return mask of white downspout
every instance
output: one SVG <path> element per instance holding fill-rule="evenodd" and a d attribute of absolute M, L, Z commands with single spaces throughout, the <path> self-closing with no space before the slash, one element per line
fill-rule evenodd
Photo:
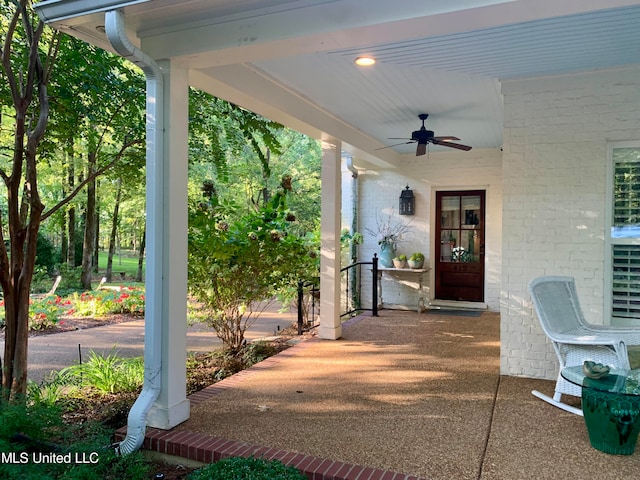
<path fill-rule="evenodd" d="M 358 208 L 358 197 L 359 193 L 358 184 L 358 171 L 353 164 L 353 156 L 346 156 L 346 167 L 351 173 L 352 178 L 351 187 L 351 211 L 352 215 L 351 230 L 352 235 L 358 231 L 358 225 L 359 221 L 358 216 L 359 213 Z M 350 255 L 351 264 L 357 262 L 357 247 L 352 241 Z M 356 280 L 354 275 L 352 280 Z"/>
<path fill-rule="evenodd" d="M 147 253 L 144 362 L 144 383 L 142 392 L 129 412 L 126 438 L 117 447 L 117 451 L 124 455 L 137 451 L 142 445 L 145 437 L 147 414 L 160 394 L 162 358 L 161 354 L 162 328 L 161 324 L 162 292 L 162 268 L 158 266 L 162 253 L 162 192 L 163 150 L 163 77 L 160 67 L 152 58 L 133 45 L 126 35 L 123 13 L 119 10 L 112 10 L 105 13 L 105 30 L 110 43 L 118 54 L 131 61 L 142 69 L 146 78 L 146 169 Z"/>

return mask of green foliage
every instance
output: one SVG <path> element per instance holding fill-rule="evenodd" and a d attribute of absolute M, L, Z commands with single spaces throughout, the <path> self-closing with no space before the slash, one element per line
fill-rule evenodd
<path fill-rule="evenodd" d="M 105 357 L 91 350 L 88 361 L 68 367 L 60 371 L 60 377 L 65 383 L 94 389 L 103 394 L 110 393 L 136 392 L 142 387 L 144 376 L 144 363 L 142 357 L 130 358 L 120 358 L 115 351 Z"/>
<path fill-rule="evenodd" d="M 234 158 L 243 158 L 247 152 L 258 157 L 260 164 L 270 175 L 268 162 L 263 149 L 269 149 L 273 152 L 279 152 L 281 147 L 276 134 L 283 129 L 282 125 L 271 121 L 236 105 L 214 97 L 207 93 L 191 88 L 189 97 L 190 101 L 189 111 L 190 123 L 190 158 L 198 162 L 204 160 L 214 167 L 215 175 L 221 183 L 227 183 L 231 179 L 230 172 L 230 164 Z"/>
<path fill-rule="evenodd" d="M 60 284 L 56 292 L 62 295 L 71 293 L 72 292 L 81 289 L 81 269 L 76 267 L 72 267 L 64 263 L 57 266 L 56 269 L 57 273 L 62 277 Z M 50 283 L 46 291 L 51 287 Z"/>
<path fill-rule="evenodd" d="M 69 313 L 72 308 L 71 301 L 63 299 L 57 295 L 52 295 L 42 298 L 30 300 L 29 311 L 29 330 L 45 330 L 56 325 L 59 321 L 59 317 L 64 314 Z"/>
<path fill-rule="evenodd" d="M 306 480 L 307 477 L 293 467 L 289 467 L 276 460 L 270 461 L 259 458 L 230 457 L 208 465 L 191 473 L 187 478 L 189 480 L 297 480 Z"/>
<path fill-rule="evenodd" d="M 52 243 L 45 235 L 39 234 L 37 241 L 36 266 L 44 267 L 48 272 L 52 272 L 56 264 L 59 264 L 59 253 Z"/>
<path fill-rule="evenodd" d="M 317 275 L 314 258 L 305 239 L 291 233 L 291 225 L 295 218 L 287 208 L 286 199 L 291 189 L 291 177 L 284 177 L 281 187 L 265 206 L 240 216 L 213 198 L 190 207 L 189 240 L 189 286 L 191 294 L 208 309 L 211 316 L 209 322 L 229 350 L 236 353 L 240 351 L 246 329 L 261 311 L 267 301 L 284 289 L 296 286 L 298 281 L 313 271 Z"/>
<path fill-rule="evenodd" d="M 243 363 L 246 369 L 247 368 L 266 359 L 276 354 L 278 349 L 266 342 L 252 342 L 245 347 L 243 351 L 242 358 Z"/>
<path fill-rule="evenodd" d="M 78 316 L 101 317 L 111 314 L 122 314 L 143 315 L 145 310 L 145 291 L 143 287 L 132 286 L 128 286 L 117 289 L 107 289 L 95 291 L 72 294 L 70 301 L 73 303 L 74 309 L 73 313 Z"/>
<path fill-rule="evenodd" d="M 45 381 L 40 384 L 30 380 L 28 382 L 27 391 L 27 395 L 29 402 L 52 406 L 57 405 L 64 397 L 76 394 L 79 388 L 74 385 L 68 385 L 66 380 L 60 376 L 59 372 L 52 372 L 51 376 Z"/>
<path fill-rule="evenodd" d="M 122 478 L 140 480 L 151 478 L 150 468 L 140 453 L 135 453 L 125 456 L 117 456 L 113 450 L 108 448 L 111 432 L 92 422 L 74 425 L 64 425 L 60 408 L 49 404 L 37 402 L 2 402 L 0 406 L 0 451 L 5 455 L 14 454 L 16 459 L 25 459 L 26 463 L 14 462 L 0 462 L 0 477 L 4 479 L 90 480 L 97 478 Z M 63 462 L 36 462 L 38 454 L 52 454 L 62 455 Z"/>
<path fill-rule="evenodd" d="M 31 298 L 29 304 L 29 330 L 45 330 L 54 326 L 59 322 L 59 317 L 69 312 L 72 307 L 70 300 L 64 300 L 60 297 L 56 295 L 39 298 Z M 0 300 L 0 326 L 4 326 L 4 300 Z"/>
<path fill-rule="evenodd" d="M 53 406 L 49 406 L 39 403 L 28 403 L 24 401 L 9 402 L 5 401 L 0 401 L 0 452 L 6 452 L 20 450 L 20 446 L 13 445 L 10 440 L 16 433 L 20 433 L 36 441 L 45 441 L 58 436 L 58 430 L 60 426 L 60 409 Z"/>
<path fill-rule="evenodd" d="M 243 214 L 258 205 L 264 206 L 272 193 L 278 189 L 280 180 L 286 173 L 294 178 L 297 195 L 288 199 L 290 209 L 295 212 L 297 220 L 291 227 L 292 231 L 301 236 L 316 229 L 319 223 L 320 197 L 320 175 L 321 151 L 319 142 L 239 107 L 192 88 L 190 92 L 189 181 L 190 198 L 194 201 L 200 198 L 203 182 L 209 185 L 210 196 L 235 204 Z"/>
<path fill-rule="evenodd" d="M 135 286 L 127 286 L 114 289 L 107 289 L 96 291 L 79 293 L 75 292 L 66 297 L 51 295 L 40 298 L 31 298 L 29 305 L 29 330 L 45 330 L 65 321 L 60 319 L 61 316 L 72 315 L 98 318 L 113 314 L 143 315 L 145 310 L 145 291 L 143 287 Z M 0 300 L 0 326 L 4 326 L 4 300 Z"/>
<path fill-rule="evenodd" d="M 51 288 L 55 280 L 52 277 L 46 268 L 40 267 L 36 267 L 33 278 L 31 288 L 32 293 L 44 293 L 48 292 Z"/>

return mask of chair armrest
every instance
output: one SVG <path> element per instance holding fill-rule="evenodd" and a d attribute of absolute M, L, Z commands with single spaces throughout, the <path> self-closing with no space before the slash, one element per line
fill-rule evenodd
<path fill-rule="evenodd" d="M 607 346 L 616 347 L 621 343 L 625 342 L 621 339 L 612 337 L 608 337 L 595 333 L 580 332 L 579 334 L 558 334 L 554 335 L 553 340 L 559 343 L 562 343 L 576 345 L 580 345 Z"/>
<path fill-rule="evenodd" d="M 609 338 L 614 338 L 623 341 L 628 345 L 640 345 L 640 329 L 636 328 L 622 327 L 589 325 L 588 330 L 598 336 L 605 336 Z"/>
<path fill-rule="evenodd" d="M 609 338 L 598 335 L 584 335 L 591 332 L 585 332 L 581 328 L 580 335 L 572 334 L 569 335 L 565 334 L 556 335 L 554 341 L 561 345 L 567 345 L 582 347 L 597 347 L 599 346 L 611 348 L 617 357 L 619 363 L 618 368 L 631 369 L 627 346 L 622 339 Z"/>

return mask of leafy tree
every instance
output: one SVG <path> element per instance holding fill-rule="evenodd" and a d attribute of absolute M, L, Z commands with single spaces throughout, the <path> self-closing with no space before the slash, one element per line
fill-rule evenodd
<path fill-rule="evenodd" d="M 280 187 L 264 206 L 245 214 L 238 214 L 238 209 L 220 202 L 215 196 L 209 185 L 205 185 L 204 191 L 208 200 L 191 206 L 189 230 L 189 291 L 207 308 L 210 315 L 209 323 L 231 353 L 236 354 L 241 351 L 246 330 L 280 290 L 297 284 L 302 272 L 308 271 L 314 264 L 312 250 L 304 238 L 291 233 L 291 225 L 296 219 L 287 208 L 286 200 L 292 189 L 291 177 L 285 175 Z"/>
<path fill-rule="evenodd" d="M 29 292 L 35 266 L 38 231 L 43 215 L 44 207 L 38 191 L 37 164 L 38 148 L 44 136 L 49 114 L 49 103 L 47 88 L 59 42 L 57 33 L 44 36 L 44 24 L 33 15 L 26 0 L 22 0 L 3 5 L 2 42 L 2 79 L 9 92 L 15 115 L 12 123 L 14 143 L 10 158 L 0 167 L 0 175 L 7 190 L 7 214 L 0 217 L 1 227 L 8 223 L 9 238 L 7 243 L 0 227 L 0 284 L 4 293 L 5 309 L 5 345 L 4 360 L 0 374 L 2 378 L 3 396 L 7 398 L 26 391 Z M 47 47 L 41 52 L 41 42 Z"/>
<path fill-rule="evenodd" d="M 254 163 L 256 156 L 266 175 L 270 176 L 268 152 L 278 154 L 281 148 L 277 135 L 284 127 L 276 122 L 271 121 L 252 112 L 198 90 L 191 88 L 189 97 L 190 153 L 190 162 L 197 164 L 204 164 L 213 168 L 213 172 L 219 183 L 224 184 L 238 179 L 231 176 L 230 165 L 235 159 L 249 157 Z"/>
<path fill-rule="evenodd" d="M 199 198 L 201 184 L 208 180 L 219 197 L 235 203 L 246 211 L 265 204 L 272 192 L 276 190 L 283 175 L 290 175 L 294 179 L 296 195 L 288 197 L 289 208 L 296 213 L 297 220 L 293 228 L 301 235 L 316 230 L 319 226 L 321 149 L 318 141 L 268 120 L 244 109 L 192 88 L 190 95 L 190 133 L 189 140 L 190 198 Z"/>
<path fill-rule="evenodd" d="M 77 202 L 70 202 L 53 215 L 54 227 L 63 233 L 65 257 L 71 266 L 82 265 L 82 283 L 87 290 L 91 285 L 92 267 L 97 267 L 96 258 L 100 222 L 99 212 L 108 210 L 100 198 L 104 193 L 94 178 L 113 169 L 115 164 L 124 165 L 117 174 L 138 180 L 144 165 L 144 151 L 141 147 L 144 140 L 144 78 L 138 69 L 125 60 L 72 37 L 64 36 L 56 64 L 63 75 L 53 76 L 49 90 L 51 106 L 48 134 L 44 141 L 43 157 L 47 160 L 47 172 L 55 180 L 50 186 L 51 201 L 56 201 L 79 188 L 83 191 Z M 82 233 L 82 255 L 75 258 L 74 247 Z"/>
<path fill-rule="evenodd" d="M 74 50 L 76 46 L 70 39 L 48 29 L 31 10 L 28 0 L 13 0 L 0 4 L 0 56 L 2 63 L 0 88 L 1 136 L 0 176 L 6 189 L 6 203 L 0 210 L 0 283 L 4 296 L 5 322 L 5 347 L 0 369 L 3 397 L 7 399 L 17 398 L 26 391 L 29 312 L 29 297 L 37 253 L 38 232 L 43 221 L 59 212 L 88 184 L 122 158 L 127 156 L 130 147 L 142 142 L 143 137 L 135 133 L 139 122 L 130 120 L 128 129 L 120 118 L 135 118 L 136 108 L 134 103 L 120 97 L 120 102 L 107 102 L 107 98 L 94 93 L 100 101 L 95 101 L 90 109 L 84 110 L 84 128 L 78 132 L 86 134 L 88 157 L 96 160 L 85 173 L 82 181 L 58 195 L 42 196 L 40 170 L 55 162 L 55 145 L 53 141 L 45 141 L 45 133 L 53 107 L 78 107 L 70 100 L 64 103 L 61 85 L 72 77 L 70 71 L 64 71 L 53 80 L 53 66 L 60 52 Z M 122 83 L 134 90 L 136 79 L 128 76 L 124 69 L 113 75 Z M 86 141 L 71 134 L 73 128 L 67 124 L 67 135 L 57 138 L 73 138 L 76 143 Z M 69 119 L 63 115 L 54 116 L 53 127 L 58 127 Z M 115 146 L 109 149 L 100 149 L 112 139 Z M 95 84 L 92 77 L 90 83 L 79 84 L 79 88 Z M 50 103 L 49 86 L 56 94 Z M 45 209 L 45 201 L 52 204 L 52 208 Z M 98 120 L 103 129 L 95 130 Z M 3 143 L 11 138 L 11 144 Z"/>

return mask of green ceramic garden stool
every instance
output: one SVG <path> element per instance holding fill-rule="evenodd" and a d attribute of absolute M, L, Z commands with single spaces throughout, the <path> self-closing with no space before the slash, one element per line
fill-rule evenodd
<path fill-rule="evenodd" d="M 572 383 L 582 387 L 582 411 L 589 438 L 590 444 L 595 448 L 606 453 L 621 455 L 630 455 L 634 453 L 640 429 L 640 382 L 636 377 L 637 371 L 631 371 L 620 369 L 610 369 L 606 367 L 600 378 L 588 378 L 594 376 L 593 372 L 587 371 L 588 377 L 582 366 L 573 366 L 564 368 L 561 372 L 562 377 Z"/>
<path fill-rule="evenodd" d="M 617 375 L 610 375 L 596 381 L 585 377 L 582 390 L 582 408 L 590 442 L 593 447 L 606 453 L 622 455 L 630 455 L 634 452 L 640 430 L 640 396 L 615 392 L 615 385 L 624 384 L 625 378 Z M 603 383 L 612 384 L 612 391 L 605 390 L 601 387 Z"/>

